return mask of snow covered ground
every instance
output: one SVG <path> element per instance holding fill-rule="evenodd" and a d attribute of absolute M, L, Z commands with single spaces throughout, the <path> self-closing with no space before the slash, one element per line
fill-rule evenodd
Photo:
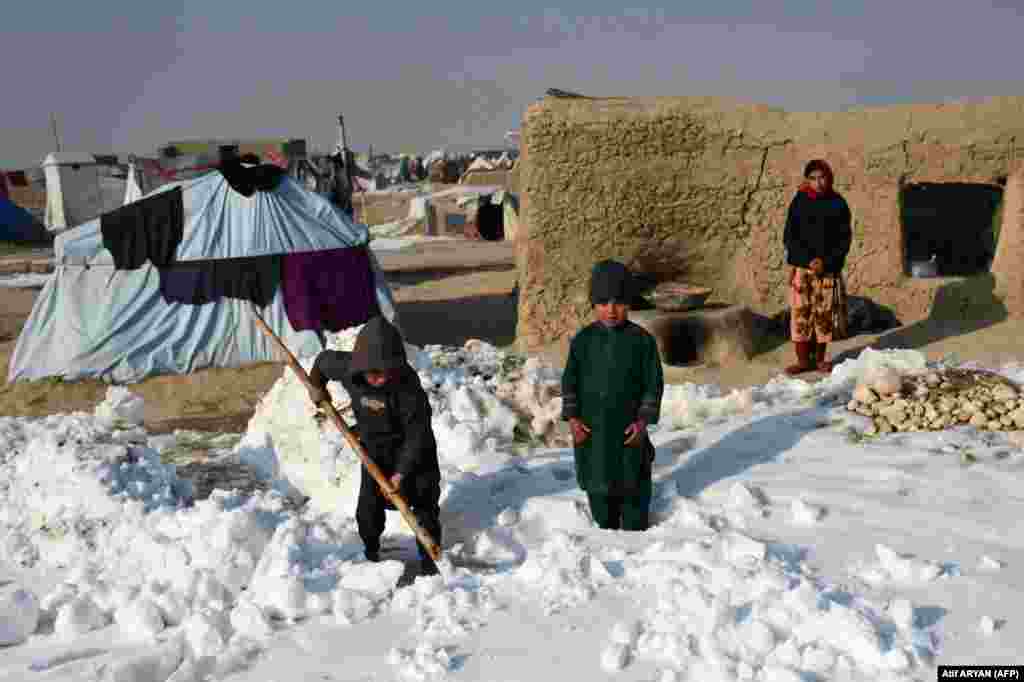
<path fill-rule="evenodd" d="M 594 529 L 557 428 L 556 371 L 532 359 L 525 364 L 477 341 L 462 349 L 408 348 L 432 401 L 444 473 L 443 516 L 446 556 L 440 576 L 409 580 L 414 541 L 391 511 L 385 543 L 390 561 L 366 563 L 352 517 L 358 462 L 329 425 L 320 426 L 299 382 L 287 371 L 261 403 L 243 439 L 219 457 L 238 460 L 273 480 L 272 489 L 250 494 L 222 491 L 191 505 L 189 484 L 158 453 L 174 447 L 175 436 L 151 436 L 138 426 L 142 403 L 124 389 L 113 388 L 94 414 L 56 415 L 39 419 L 0 418 L 0 647 L 0 680 L 333 680 L 490 680 L 607 679 L 662 682 L 692 680 L 933 680 L 937 664 L 1020 664 L 1023 638 L 1024 566 L 1024 453 L 1007 435 L 965 427 L 939 432 L 865 436 L 866 420 L 843 409 L 858 378 L 879 365 L 913 372 L 926 366 L 916 351 L 865 351 L 816 384 L 781 377 L 761 387 L 723 395 L 711 386 L 668 386 L 660 425 L 651 432 L 657 451 L 653 529 L 641 534 Z M 1013 380 L 1024 380 L 1024 366 L 995 367 Z M 339 410 L 348 402 L 340 385 L 329 388 Z M 351 347 L 352 332 L 331 338 L 333 347 Z M 311 500 L 297 512 L 292 497 Z"/>
<path fill-rule="evenodd" d="M 50 277 L 50 273 L 26 273 L 22 274 L 0 276 L 0 287 L 33 289 L 42 288 Z"/>

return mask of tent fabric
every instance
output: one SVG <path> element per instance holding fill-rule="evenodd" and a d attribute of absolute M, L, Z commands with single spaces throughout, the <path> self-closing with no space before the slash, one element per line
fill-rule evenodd
<path fill-rule="evenodd" d="M 45 223 L 48 231 L 59 232 L 83 223 L 122 205 L 125 191 L 125 180 L 116 174 L 117 166 L 99 163 L 95 156 L 81 153 L 55 153 L 47 156 L 42 165 L 47 185 L 47 201 L 45 215 Z"/>
<path fill-rule="evenodd" d="M 133 160 L 129 165 L 125 186 L 125 192 L 123 202 L 123 206 L 132 203 L 141 199 L 144 193 L 141 180 L 140 181 L 141 172 Z"/>
<path fill-rule="evenodd" d="M 195 179 L 164 185 L 148 196 L 181 187 L 183 198 L 183 235 L 176 252 L 175 261 L 237 258 L 321 250 L 366 244 L 369 238 L 367 228 L 346 218 L 326 199 L 305 189 L 293 179 L 285 177 L 272 192 L 259 192 L 247 198 L 234 191 L 219 172 L 213 171 Z M 59 236 L 55 241 L 55 258 L 59 264 L 114 264 L 111 254 L 103 246 L 100 222 L 98 218 Z"/>
<path fill-rule="evenodd" d="M 168 298 L 161 291 L 161 270 L 149 262 L 135 270 L 116 270 L 110 252 L 103 248 L 99 218 L 57 236 L 55 243 L 56 269 L 41 292 L 17 342 L 9 364 L 8 381 L 35 380 L 55 375 L 70 380 L 91 378 L 126 384 L 157 374 L 186 374 L 205 367 L 233 367 L 256 362 L 279 361 L 278 351 L 257 327 L 249 300 L 225 296 L 198 305 Z M 177 265 L 222 259 L 281 255 L 367 245 L 368 229 L 351 221 L 327 201 L 286 177 L 274 190 L 245 198 L 232 190 L 218 171 L 195 179 L 162 187 L 157 193 L 181 186 L 185 218 L 184 237 L 177 251 Z M 283 287 L 278 286 L 260 312 L 265 321 L 300 358 L 324 349 L 315 331 L 295 331 L 284 306 Z M 397 324 L 393 300 L 374 254 L 368 254 L 377 306 L 383 316 Z M 201 301 L 208 289 L 194 289 Z"/>
<path fill-rule="evenodd" d="M 231 367 L 249 363 L 278 360 L 276 349 L 255 324 L 250 302 L 227 297 L 201 306 L 168 301 L 161 295 L 158 269 L 150 265 L 133 271 L 116 270 L 111 266 L 59 266 L 44 287 L 18 341 L 9 370 L 8 381 L 35 380 L 55 375 L 70 380 L 93 378 L 115 383 L 131 383 L 156 374 L 185 374 L 206 367 Z M 270 305 L 260 310 L 261 316 L 297 356 L 307 356 L 323 349 L 313 332 L 296 333 L 290 326 L 279 291 Z"/>

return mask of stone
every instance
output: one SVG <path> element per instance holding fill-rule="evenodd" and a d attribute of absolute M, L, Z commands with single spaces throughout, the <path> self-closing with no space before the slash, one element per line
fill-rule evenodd
<path fill-rule="evenodd" d="M 858 384 L 853 391 L 853 399 L 861 403 L 869 405 L 875 403 L 878 399 L 877 395 L 867 384 Z"/>
<path fill-rule="evenodd" d="M 883 368 L 876 372 L 871 380 L 871 387 L 880 395 L 893 395 L 899 392 L 902 387 L 902 380 L 899 374 L 894 370 Z"/>
<path fill-rule="evenodd" d="M 1011 387 L 1004 384 L 999 384 L 992 389 L 991 394 L 993 399 L 1001 401 L 1015 400 L 1017 397 L 1017 391 Z"/>

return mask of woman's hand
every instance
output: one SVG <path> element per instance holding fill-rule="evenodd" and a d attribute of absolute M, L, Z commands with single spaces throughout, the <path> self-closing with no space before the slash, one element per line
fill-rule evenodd
<path fill-rule="evenodd" d="M 590 437 L 591 429 L 578 418 L 570 418 L 569 422 L 572 431 L 573 439 L 575 445 L 581 445 Z"/>

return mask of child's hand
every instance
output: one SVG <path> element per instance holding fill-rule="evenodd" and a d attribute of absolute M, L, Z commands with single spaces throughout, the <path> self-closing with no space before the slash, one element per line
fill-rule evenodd
<path fill-rule="evenodd" d="M 646 433 L 646 422 L 642 419 L 638 419 L 629 425 L 625 431 L 626 438 L 624 444 L 627 446 L 632 446 L 638 444 L 644 433 Z"/>
<path fill-rule="evenodd" d="M 403 476 L 399 473 L 395 473 L 387 480 L 391 486 L 391 492 L 396 493 L 400 492 L 401 483 Z"/>
<path fill-rule="evenodd" d="M 580 445 L 586 441 L 589 437 L 591 430 L 587 425 L 577 418 L 572 418 L 569 420 L 572 432 L 574 444 Z"/>
<path fill-rule="evenodd" d="M 809 267 L 815 274 L 820 276 L 824 271 L 824 264 L 822 258 L 815 258 L 810 262 Z"/>

